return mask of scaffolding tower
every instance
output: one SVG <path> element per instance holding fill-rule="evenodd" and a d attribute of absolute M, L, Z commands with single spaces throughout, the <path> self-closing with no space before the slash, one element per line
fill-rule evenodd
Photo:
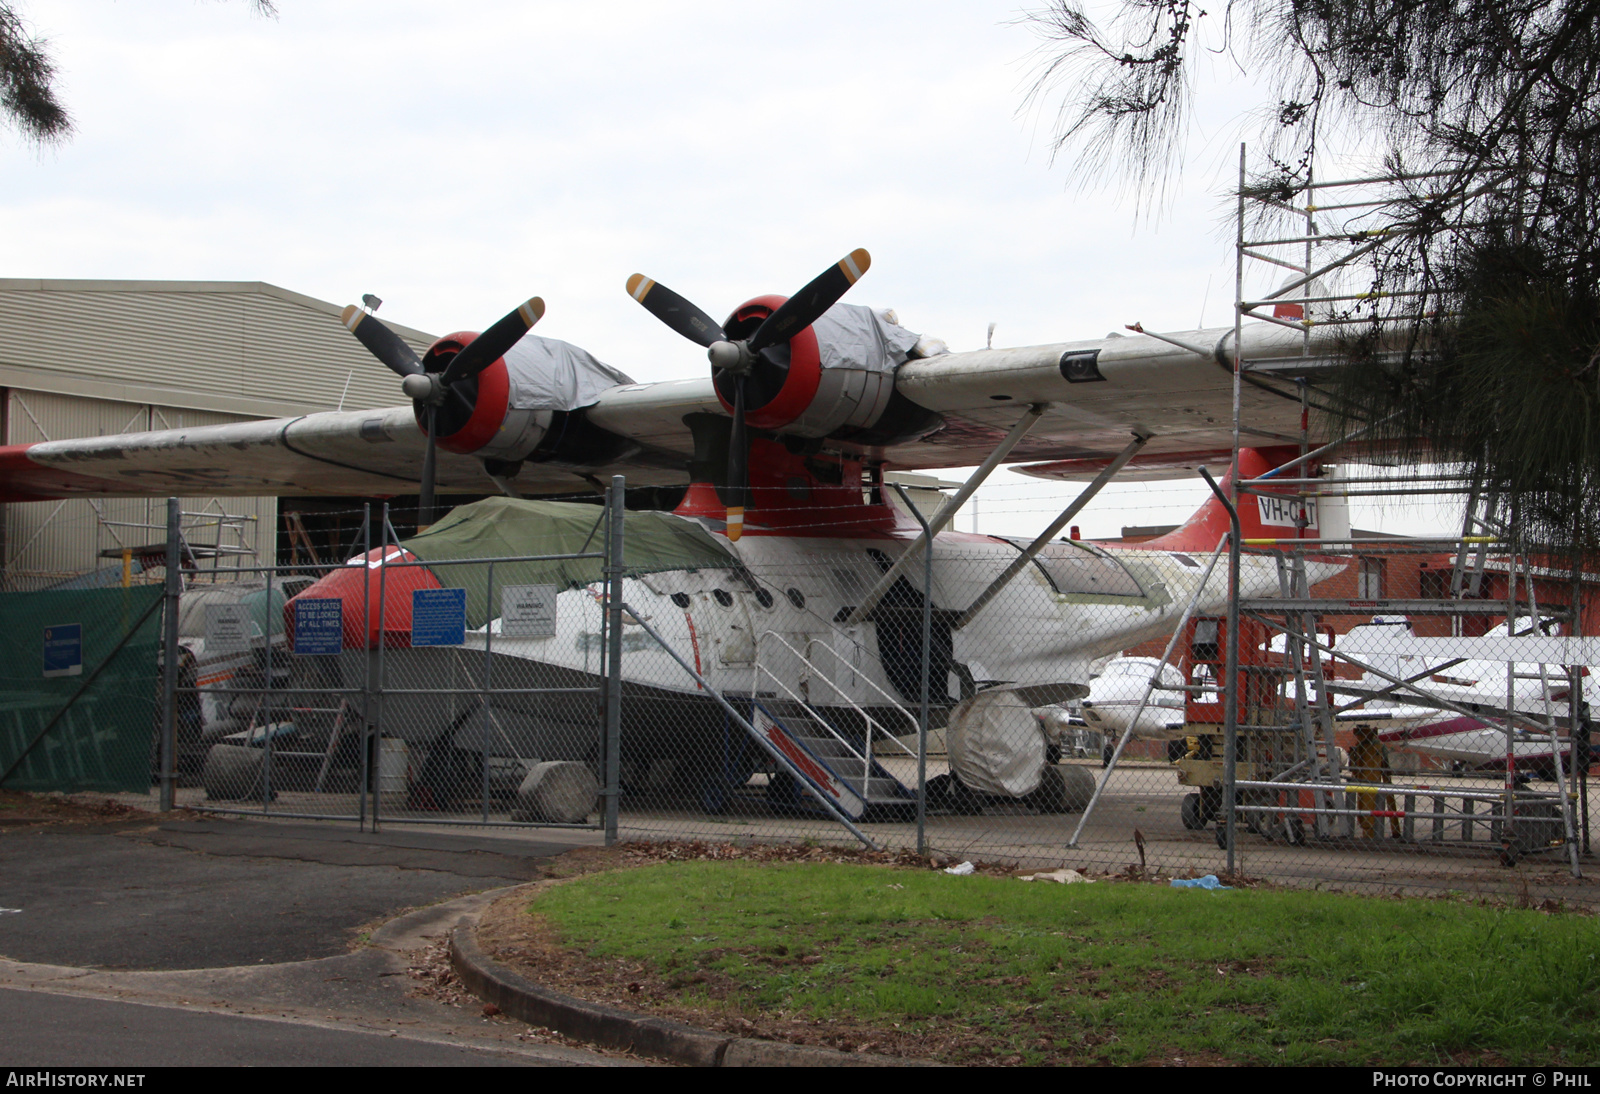
<path fill-rule="evenodd" d="M 1315 448 L 1311 443 L 1312 379 L 1332 362 L 1338 340 L 1319 333 L 1400 322 L 1400 306 L 1424 290 L 1380 285 L 1382 250 L 1405 230 L 1383 219 L 1398 186 L 1425 187 L 1448 173 L 1392 174 L 1318 181 L 1308 167 L 1304 180 L 1251 195 L 1246 148 L 1241 145 L 1237 204 L 1233 374 L 1233 450 L 1225 485 L 1206 477 L 1234 520 L 1211 565 L 1227 551 L 1230 579 L 1226 615 L 1210 618 L 1184 611 L 1069 846 L 1075 846 L 1138 720 L 1157 691 L 1182 690 L 1185 740 L 1168 759 L 1190 793 L 1181 800 L 1185 828 L 1210 827 L 1233 873 L 1249 840 L 1306 845 L 1496 854 L 1507 867 L 1535 854 L 1557 855 L 1578 878 L 1589 847 L 1587 666 L 1600 663 L 1600 641 L 1582 636 L 1586 584 L 1600 589 L 1600 575 L 1555 574 L 1496 517 L 1498 498 L 1445 467 L 1351 474 L 1346 466 L 1365 428 Z M 1450 558 L 1448 587 L 1431 596 L 1394 596 L 1362 575 L 1353 589 L 1318 590 L 1308 578 L 1308 561 L 1358 560 L 1366 541 L 1328 536 L 1312 517 L 1322 499 L 1458 497 L 1463 517 L 1458 534 L 1385 538 L 1386 555 L 1429 554 Z M 1240 477 L 1243 384 L 1268 387 L 1301 403 L 1299 457 L 1257 478 Z M 1293 498 L 1294 526 L 1272 539 L 1242 539 L 1237 508 L 1259 497 Z M 1288 327 L 1301 333 L 1300 354 L 1243 362 L 1239 347 L 1246 318 Z M 1241 597 L 1239 559 L 1246 554 L 1270 557 L 1279 569 L 1278 597 Z M 1369 636 L 1341 643 L 1330 619 L 1404 617 L 1383 641 Z M 1247 293 L 1247 278 L 1263 267 L 1288 274 L 1271 292 Z M 1493 177 L 1455 187 L 1462 205 L 1505 181 Z M 1483 763 L 1437 760 L 1444 737 Z M 1182 685 L 1161 682 L 1169 663 L 1181 669 Z M 1463 665 L 1481 676 L 1468 685 L 1450 673 Z M 1532 775 L 1544 775 L 1555 789 L 1536 789 Z M 1339 475 L 1321 473 L 1337 460 Z"/>

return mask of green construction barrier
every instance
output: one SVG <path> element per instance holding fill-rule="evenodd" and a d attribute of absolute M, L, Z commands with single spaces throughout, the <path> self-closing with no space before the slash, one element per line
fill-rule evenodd
<path fill-rule="evenodd" d="M 150 791 L 153 746 L 160 713 L 159 654 L 161 643 L 161 586 L 0 594 L 0 788 L 31 791 Z"/>

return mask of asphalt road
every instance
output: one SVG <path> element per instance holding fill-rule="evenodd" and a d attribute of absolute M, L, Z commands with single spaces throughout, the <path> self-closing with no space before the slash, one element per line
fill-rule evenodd
<path fill-rule="evenodd" d="M 353 1031 L 295 1022 L 184 1010 L 146 1004 L 0 989 L 0 1058 L 6 1066 L 30 1069 L 56 1067 L 111 1067 L 133 1071 L 143 1068 L 202 1066 L 521 1066 L 531 1063 L 526 1055 L 476 1045 L 400 1036 L 387 1030 Z"/>
<path fill-rule="evenodd" d="M 333 823 L 238 820 L 162 821 L 152 818 L 113 824 L 0 829 L 0 1066 L 122 1066 L 192 1064 L 580 1065 L 630 1062 L 561 1046 L 503 1017 L 485 1017 L 475 1000 L 444 1001 L 416 990 L 425 983 L 408 974 L 457 923 L 505 887 L 540 877 L 539 864 L 576 844 L 516 835 L 390 829 L 376 835 Z"/>
<path fill-rule="evenodd" d="M 182 821 L 160 824 L 42 828 L 0 831 L 0 913 L 0 954 L 21 961 L 115 969 L 186 969 L 306 960 L 346 952 L 363 926 L 462 894 L 519 883 L 539 877 L 537 864 L 572 845 L 464 833 L 439 835 L 403 830 L 376 835 L 316 824 L 243 821 Z"/>

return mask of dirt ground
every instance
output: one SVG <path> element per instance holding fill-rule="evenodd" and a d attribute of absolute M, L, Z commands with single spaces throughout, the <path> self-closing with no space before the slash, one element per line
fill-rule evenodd
<path fill-rule="evenodd" d="M 0 789 L 0 828 L 23 827 L 35 825 L 94 825 L 152 819 L 152 813 L 99 795 L 90 794 L 28 793 Z M 188 810 L 176 810 L 161 819 L 197 819 L 200 815 Z"/>

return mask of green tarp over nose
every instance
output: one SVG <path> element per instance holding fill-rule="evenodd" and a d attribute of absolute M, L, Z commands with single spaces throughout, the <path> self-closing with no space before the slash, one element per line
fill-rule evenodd
<path fill-rule="evenodd" d="M 593 505 L 496 497 L 460 506 L 425 532 L 400 544 L 426 563 L 445 588 L 466 588 L 467 626 L 477 628 L 499 615 L 498 594 L 492 611 L 489 605 L 490 564 L 482 560 L 534 555 L 601 554 L 605 542 L 604 509 Z M 623 564 L 628 575 L 674 570 L 733 567 L 738 564 L 725 545 L 695 521 L 660 512 L 627 512 L 624 517 Z M 494 563 L 493 580 L 496 591 L 508 585 L 552 584 L 563 590 L 603 580 L 602 558 Z"/>

